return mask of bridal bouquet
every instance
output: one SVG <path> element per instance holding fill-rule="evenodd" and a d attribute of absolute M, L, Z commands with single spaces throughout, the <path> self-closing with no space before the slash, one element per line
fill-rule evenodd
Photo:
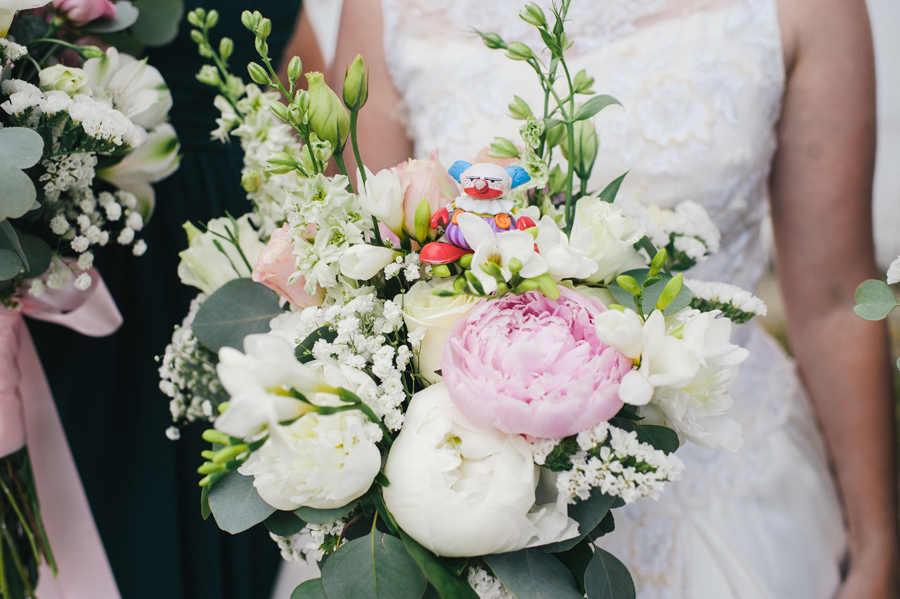
<path fill-rule="evenodd" d="M 564 54 L 570 43 L 563 28 L 569 2 L 562 1 L 550 17 L 530 3 L 519 16 L 539 30 L 550 65 L 528 46 L 484 32 L 484 43 L 534 67 L 547 101 L 539 112 L 517 97 L 509 112 L 522 122 L 520 142 L 495 139 L 489 162 L 456 162 L 446 169 L 436 153 L 375 173 L 361 165 L 355 126 L 368 97 L 366 68 L 360 56 L 348 68 L 340 94 L 327 87 L 319 73 L 305 73 L 309 91 L 298 89 L 303 65 L 291 59 L 286 83 L 279 80 L 266 51 L 271 22 L 257 12 L 242 14 L 262 60 L 247 67 L 254 83 L 246 85 L 226 68 L 233 42 L 209 39 L 218 14 L 197 9 L 189 17 L 200 52 L 214 62 L 197 76 L 220 90 L 217 138 L 237 137 L 246 153 L 242 181 L 253 207 L 249 215 L 216 219 L 201 227 L 185 224 L 190 246 L 181 254 L 180 277 L 201 292 L 165 352 L 160 371 L 175 423 L 210 421 L 202 473 L 202 513 L 233 534 L 264 523 L 288 560 L 319 561 L 322 577 L 299 585 L 292 598 L 563 598 L 634 597 L 634 585 L 625 566 L 595 542 L 615 527 L 612 510 L 646 497 L 656 498 L 684 469 L 674 452 L 686 440 L 711 449 L 736 450 L 742 442 L 740 426 L 728 417 L 730 385 L 748 352 L 729 341 L 732 326 L 766 310 L 750 293 L 724 283 L 685 280 L 680 272 L 717 250 L 720 235 L 700 205 L 687 200 L 672 210 L 640 206 L 615 199 L 622 177 L 597 192 L 588 185 L 599 142 L 590 117 L 617 101 L 592 92 L 593 79 L 583 72 L 570 76 Z M 351 178 L 343 157 L 350 150 L 360 168 Z M 177 440 L 181 430 L 173 425 L 166 434 Z M 324 174 L 333 160 L 337 175 Z"/>
<path fill-rule="evenodd" d="M 171 174 L 178 166 L 178 139 L 165 118 L 173 100 L 157 69 L 109 45 L 106 51 L 93 44 L 125 43 L 133 49 L 145 42 L 159 43 L 175 31 L 178 14 L 139 23 L 140 11 L 128 1 L 91 0 L 0 0 L 0 252 L 0 408 L 0 486 L 0 512 L 3 534 L 0 544 L 0 596 L 9 599 L 34 595 L 38 564 L 45 560 L 56 573 L 56 566 L 40 514 L 32 462 L 37 466 L 35 439 L 25 439 L 31 411 L 38 409 L 22 385 L 39 374 L 24 367 L 27 333 L 18 332 L 22 314 L 62 324 L 93 336 L 109 334 L 122 322 L 93 265 L 95 251 L 109 243 L 130 247 L 135 255 L 143 254 L 147 245 L 138 237 L 154 207 L 153 183 Z M 27 441 L 33 459 L 22 449 Z"/>

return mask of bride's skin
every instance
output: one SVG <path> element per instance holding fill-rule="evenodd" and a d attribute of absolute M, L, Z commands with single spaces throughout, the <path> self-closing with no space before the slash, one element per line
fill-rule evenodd
<path fill-rule="evenodd" d="M 864 279 L 880 277 L 874 261 L 871 220 L 871 200 L 875 147 L 875 92 L 871 34 L 864 0 L 778 0 L 787 78 L 782 116 L 778 126 L 779 149 L 774 160 L 771 185 L 779 280 L 785 301 L 792 349 L 813 401 L 831 453 L 849 527 L 849 571 L 836 599 L 897 599 L 900 595 L 898 544 L 896 454 L 890 359 L 885 325 L 862 320 L 853 313 L 855 287 Z M 394 113 L 400 99 L 387 70 L 382 41 L 383 26 L 379 0 L 345 0 L 337 53 L 329 81 L 341 82 L 345 66 L 360 52 L 370 69 L 370 95 L 359 127 L 361 151 L 372 171 L 393 166 L 412 155 L 412 144 Z"/>

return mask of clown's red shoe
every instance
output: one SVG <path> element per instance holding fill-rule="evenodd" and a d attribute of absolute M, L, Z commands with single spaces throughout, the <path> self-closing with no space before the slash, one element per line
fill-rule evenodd
<path fill-rule="evenodd" d="M 473 250 L 461 248 L 451 244 L 439 242 L 432 242 L 427 244 L 420 250 L 419 257 L 420 261 L 430 264 L 448 264 L 454 262 L 463 256 L 468 254 L 472 254 Z"/>

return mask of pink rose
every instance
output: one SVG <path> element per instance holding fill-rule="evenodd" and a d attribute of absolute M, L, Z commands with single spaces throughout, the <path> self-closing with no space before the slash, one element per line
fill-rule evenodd
<path fill-rule="evenodd" d="M 405 230 L 411 234 L 415 234 L 415 211 L 423 198 L 427 200 L 432 214 L 452 201 L 458 193 L 458 188 L 455 181 L 440 162 L 437 150 L 433 150 L 428 158 L 420 159 L 412 159 L 398 165 L 393 169 L 399 177 L 401 185 L 402 203 Z"/>
<path fill-rule="evenodd" d="M 108 0 L 53 0 L 54 7 L 60 11 L 66 14 L 68 19 L 80 27 L 98 18 L 106 18 L 111 19 L 116 16 L 116 5 Z"/>
<path fill-rule="evenodd" d="M 596 335 L 593 321 L 606 308 L 598 301 L 560 286 L 560 298 L 552 301 L 536 291 L 519 296 L 511 295 L 476 306 L 467 318 L 456 322 L 445 345 L 441 364 L 443 376 L 452 400 L 468 419 L 477 425 L 506 433 L 541 438 L 560 438 L 572 435 L 607 420 L 616 414 L 623 404 L 618 395 L 620 379 L 633 368 L 633 362 L 617 350 L 602 343 Z"/>
<path fill-rule="evenodd" d="M 287 224 L 273 232 L 268 243 L 261 252 L 252 273 L 252 280 L 263 284 L 279 294 L 295 307 L 302 308 L 314 305 L 321 305 L 325 294 L 324 290 L 318 286 L 314 295 L 310 296 L 304 289 L 305 279 L 301 276 L 292 282 L 288 284 L 289 277 L 297 271 L 294 250 L 288 231 Z"/>

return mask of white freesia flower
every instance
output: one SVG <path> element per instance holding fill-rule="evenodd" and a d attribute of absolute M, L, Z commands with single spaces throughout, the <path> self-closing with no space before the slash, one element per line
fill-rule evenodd
<path fill-rule="evenodd" d="M 633 246 L 644 236 L 645 230 L 634 220 L 624 215 L 620 208 L 595 197 L 584 197 L 577 203 L 573 230 L 585 229 L 590 232 L 591 240 L 585 251 L 586 256 L 598 263 L 598 268 L 584 280 L 593 283 L 609 283 L 619 274 L 632 269 L 646 266 L 646 262 Z"/>
<path fill-rule="evenodd" d="M 567 278 L 586 279 L 592 275 L 598 268 L 598 263 L 586 256 L 585 251 L 591 241 L 591 235 L 588 229 L 577 228 L 573 230 L 571 243 L 567 236 L 560 229 L 552 217 L 544 216 L 540 220 L 536 242 L 540 254 L 548 263 L 548 274 L 557 279 Z"/>
<path fill-rule="evenodd" d="M 369 169 L 365 167 L 366 179 L 366 185 L 362 185 L 361 177 L 358 178 L 358 189 L 363 189 L 364 193 L 360 195 L 359 199 L 362 209 L 374 216 L 399 237 L 402 233 L 404 221 L 402 190 L 399 175 L 392 169 L 384 169 L 373 175 Z"/>
<path fill-rule="evenodd" d="M 602 342 L 617 349 L 633 360 L 641 356 L 643 322 L 636 312 L 629 310 L 624 311 L 614 310 L 608 310 L 594 317 L 594 322 L 597 335 Z"/>
<path fill-rule="evenodd" d="M 457 221 L 466 240 L 474 250 L 471 266 L 471 270 L 481 284 L 487 295 L 497 290 L 497 282 L 495 278 L 484 271 L 481 266 L 491 262 L 500 268 L 504 280 L 510 280 L 513 274 L 509 268 L 509 262 L 515 257 L 523 265 L 518 274 L 524 278 L 534 278 L 546 273 L 548 269 L 547 261 L 539 254 L 534 251 L 534 237 L 523 231 L 507 231 L 495 235 L 491 227 L 478 216 L 468 213 L 462 213 L 457 216 Z"/>
<path fill-rule="evenodd" d="M 138 201 L 138 209 L 144 218 L 149 218 L 155 205 L 155 193 L 152 184 L 168 177 L 178 168 L 180 161 L 180 144 L 174 128 L 169 123 L 162 123 L 149 132 L 147 139 L 142 145 L 126 155 L 122 160 L 115 164 L 97 171 L 97 177 L 134 194 Z"/>
<path fill-rule="evenodd" d="M 95 96 L 108 98 L 112 105 L 135 123 L 149 129 L 157 126 L 162 122 L 172 105 L 172 96 L 163 78 L 157 69 L 147 64 L 146 59 L 139 60 L 125 53 L 119 53 L 115 47 L 110 47 L 104 57 L 86 60 L 84 70 L 87 74 Z"/>
<path fill-rule="evenodd" d="M 900 282 L 900 256 L 890 264 L 887 273 L 887 284 L 894 284 Z"/>
<path fill-rule="evenodd" d="M 419 374 L 431 383 L 439 382 L 443 378 L 435 372 L 440 369 L 440 360 L 443 354 L 444 344 L 454 324 L 459 320 L 466 317 L 480 299 L 468 294 L 461 294 L 448 297 L 439 296 L 432 293 L 436 289 L 452 290 L 452 282 L 448 280 L 432 280 L 427 282 L 423 281 L 418 282 L 405 294 L 394 299 L 395 303 L 402 305 L 403 317 L 410 335 L 419 334 L 423 335 L 417 354 L 416 368 Z"/>
<path fill-rule="evenodd" d="M 219 362 L 217 372 L 222 385 L 231 397 L 228 408 L 216 421 L 215 428 L 234 437 L 244 438 L 258 433 L 283 421 L 294 419 L 315 409 L 309 404 L 286 394 L 290 389 L 296 390 L 312 401 L 322 393 L 333 394 L 335 390 L 324 378 L 311 367 L 300 363 L 294 355 L 294 346 L 275 334 L 247 335 L 244 341 L 244 353 L 229 347 L 219 349 Z"/>
<path fill-rule="evenodd" d="M 34 9 L 44 6 L 50 2 L 50 0 L 0 0 L 0 37 L 5 38 L 7 34 L 8 30 L 17 11 Z"/>
<path fill-rule="evenodd" d="M 362 243 L 347 248 L 341 256 L 339 260 L 341 274 L 346 277 L 362 281 L 366 281 L 372 278 L 394 260 L 397 254 L 389 248 Z"/>
<path fill-rule="evenodd" d="M 577 534 L 577 524 L 566 516 L 565 499 L 556 498 L 555 482 L 538 486 L 540 469 L 534 466 L 530 444 L 520 436 L 485 430 L 471 424 L 453 404 L 443 383 L 438 383 L 416 394 L 411 400 L 403 429 L 393 444 L 384 471 L 391 483 L 384 491 L 385 503 L 401 527 L 417 541 L 438 555 L 452 557 L 502 553 L 570 538 Z M 548 492 L 547 500 L 536 506 L 536 495 Z"/>
<path fill-rule="evenodd" d="M 186 225 L 189 235 L 189 247 L 179 254 L 181 261 L 178 267 L 178 274 L 183 284 L 195 286 L 209 296 L 227 282 L 237 278 L 247 278 L 251 276 L 252 269 L 265 246 L 259 239 L 257 232 L 250 223 L 248 214 L 236 220 L 236 232 L 229 218 L 220 218 L 209 221 L 206 232 L 202 233 L 191 225 Z M 241 252 L 227 239 L 226 228 L 236 234 Z M 222 251 L 217 248 L 217 243 Z"/>

